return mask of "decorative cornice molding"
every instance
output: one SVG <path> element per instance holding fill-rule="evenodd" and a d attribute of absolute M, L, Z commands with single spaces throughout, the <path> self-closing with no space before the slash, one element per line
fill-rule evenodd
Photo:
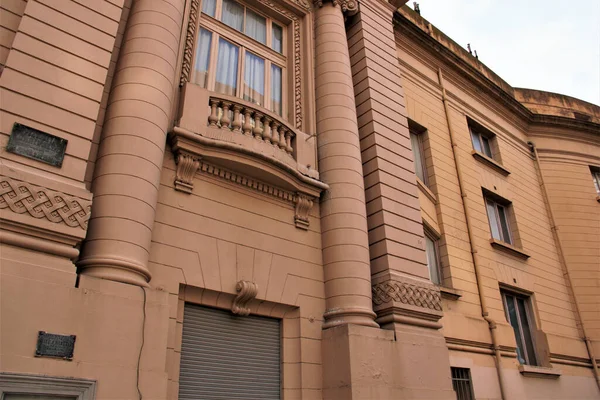
<path fill-rule="evenodd" d="M 395 302 L 441 312 L 442 308 L 440 291 L 432 285 L 431 287 L 423 286 L 408 281 L 392 279 L 375 284 L 372 288 L 373 303 L 378 306 L 390 302 Z"/>
<path fill-rule="evenodd" d="M 358 11 L 358 0 L 330 0 L 334 7 L 339 5 L 343 13 L 349 16 L 356 14 Z M 325 1 L 323 0 L 315 0 L 315 7 L 322 7 Z"/>
<path fill-rule="evenodd" d="M 175 190 L 181 191 L 187 193 L 192 193 L 194 177 L 200 166 L 201 157 L 182 151 L 178 151 L 175 156 L 175 162 L 177 166 L 176 177 L 174 184 Z"/>
<path fill-rule="evenodd" d="M 182 70 L 180 80 L 180 86 L 182 86 L 189 81 L 190 74 L 193 62 L 193 55 L 195 44 L 196 31 L 199 8 L 199 0 L 191 0 L 190 7 L 190 11 L 186 35 L 186 40 L 183 57 L 182 66 Z"/>
<path fill-rule="evenodd" d="M 237 295 L 233 302 L 231 311 L 235 314 L 242 316 L 248 316 L 250 313 L 250 309 L 247 305 L 252 299 L 256 298 L 258 291 L 258 286 L 253 282 L 241 280 L 236 284 Z"/>
<path fill-rule="evenodd" d="M 308 215 L 313 205 L 313 198 L 300 193 L 297 193 L 295 200 L 295 217 L 294 219 L 296 227 L 305 230 L 307 230 L 309 226 L 309 220 Z"/>
<path fill-rule="evenodd" d="M 86 230 L 91 213 L 91 207 L 92 201 L 71 196 L 64 193 L 58 192 L 42 187 L 33 185 L 23 181 L 13 179 L 6 176 L 0 176 L 0 209 L 10 208 L 14 213 L 21 214 L 27 213 L 31 216 L 39 219 L 44 218 L 51 222 L 60 224 L 63 223 L 70 227 Z"/>

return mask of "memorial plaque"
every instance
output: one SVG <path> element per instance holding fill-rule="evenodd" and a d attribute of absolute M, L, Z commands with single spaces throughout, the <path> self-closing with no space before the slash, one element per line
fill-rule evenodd
<path fill-rule="evenodd" d="M 62 358 L 68 360 L 72 360 L 73 356 L 76 335 L 67 335 L 53 334 L 42 331 L 39 331 L 35 357 L 51 357 Z"/>
<path fill-rule="evenodd" d="M 14 123 L 6 150 L 9 152 L 40 161 L 61 168 L 64 157 L 67 144 L 67 140 L 47 133 L 18 123 Z"/>

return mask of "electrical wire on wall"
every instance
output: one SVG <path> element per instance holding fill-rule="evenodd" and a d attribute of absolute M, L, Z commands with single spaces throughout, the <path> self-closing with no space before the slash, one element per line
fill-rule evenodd
<path fill-rule="evenodd" d="M 141 358 L 145 340 L 145 334 L 146 312 L 146 291 L 144 287 L 140 287 L 143 293 L 143 310 L 142 326 L 141 343 L 137 362 L 136 381 L 139 400 L 142 400 L 143 398 L 140 388 L 140 366 Z"/>

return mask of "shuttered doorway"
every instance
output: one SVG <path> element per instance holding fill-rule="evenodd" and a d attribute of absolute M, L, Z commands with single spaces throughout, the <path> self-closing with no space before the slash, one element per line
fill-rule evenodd
<path fill-rule="evenodd" d="M 280 342 L 280 320 L 256 316 L 238 317 L 229 312 L 190 304 L 185 304 L 184 315 L 179 390 L 179 400 L 260 399 L 280 399 Z"/>

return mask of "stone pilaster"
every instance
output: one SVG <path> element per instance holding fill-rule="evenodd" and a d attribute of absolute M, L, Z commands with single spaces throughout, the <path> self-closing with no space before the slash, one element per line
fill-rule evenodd
<path fill-rule="evenodd" d="M 134 0 L 132 6 L 115 75 L 106 114 L 93 181 L 94 203 L 87 236 L 78 265 L 84 274 L 137 285 L 145 286 L 151 277 L 147 265 L 167 131 L 169 126 L 174 87 L 178 81 L 176 74 L 177 57 L 184 5 L 184 1 L 150 0 Z"/>

